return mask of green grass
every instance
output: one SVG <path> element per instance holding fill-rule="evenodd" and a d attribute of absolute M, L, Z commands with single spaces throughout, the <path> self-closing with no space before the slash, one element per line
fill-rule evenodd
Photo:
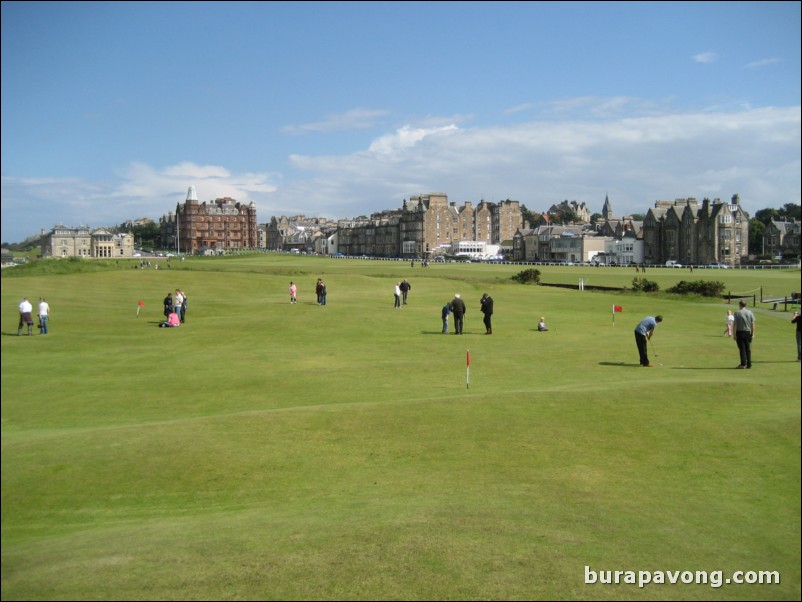
<path fill-rule="evenodd" d="M 586 291 L 516 284 L 509 279 L 524 266 L 445 264 L 424 269 L 394 262 L 266 255 L 186 260 L 163 270 L 132 270 L 125 261 L 93 273 L 58 274 L 35 264 L 2 279 L 2 599 L 381 599 L 792 600 L 800 598 L 800 375 L 790 314 L 758 306 L 753 370 L 739 372 L 736 344 L 721 336 L 727 304 L 720 300 Z M 782 581 L 774 585 L 585 585 L 585 565 L 593 570 L 710 571 L 779 571 Z M 654 270 L 644 275 L 665 289 L 681 280 L 716 279 L 735 292 L 763 288 L 781 295 L 799 289 L 799 271 Z M 636 273 L 626 269 L 540 266 L 543 282 L 628 287 Z M 47 296 L 53 312 L 49 336 L 16 337 L 19 299 Z M 640 369 L 632 329 L 643 316 L 664 315 L 653 339 L 653 369 Z M 159 329 L 162 298 L 178 286 L 189 294 L 187 323 L 177 329 Z M 458 291 L 467 302 L 466 335 L 441 335 L 440 308 Z M 495 297 L 494 335 L 485 337 L 478 301 L 484 291 Z M 393 310 L 393 285 L 403 277 L 412 283 L 408 306 Z M 317 277 L 329 284 L 328 306 L 318 307 L 313 297 Z M 288 281 L 299 284 L 299 305 L 289 305 Z M 538 316 L 545 315 L 551 331 L 536 333 Z M 469 348 L 472 360 L 467 388 L 465 357 Z M 612 321 L 612 304 L 625 308 Z"/>

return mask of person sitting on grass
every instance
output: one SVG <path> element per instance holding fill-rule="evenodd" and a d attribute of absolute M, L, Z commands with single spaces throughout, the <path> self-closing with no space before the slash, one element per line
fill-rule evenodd
<path fill-rule="evenodd" d="M 538 325 L 538 331 L 548 331 L 547 324 L 546 326 L 545 318 L 541 315 Z"/>
<path fill-rule="evenodd" d="M 175 310 L 170 312 L 167 320 L 159 325 L 161 328 L 170 327 L 178 327 L 180 324 L 180 320 L 178 315 Z"/>

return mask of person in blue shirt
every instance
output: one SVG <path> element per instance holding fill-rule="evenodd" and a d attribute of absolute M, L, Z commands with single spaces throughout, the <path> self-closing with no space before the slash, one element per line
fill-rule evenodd
<path fill-rule="evenodd" d="M 640 358 L 640 365 L 644 367 L 651 367 L 648 356 L 647 342 L 650 340 L 658 323 L 662 322 L 662 316 L 658 315 L 654 317 L 649 316 L 643 319 L 636 327 L 634 331 L 637 346 Z"/>
<path fill-rule="evenodd" d="M 443 323 L 442 332 L 444 334 L 448 334 L 448 330 L 449 316 L 451 312 L 450 303 L 446 303 L 442 309 L 441 315 L 442 319 L 442 325 Z"/>

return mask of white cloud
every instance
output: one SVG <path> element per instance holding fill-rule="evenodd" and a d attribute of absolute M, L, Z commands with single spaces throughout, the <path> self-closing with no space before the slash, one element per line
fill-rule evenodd
<path fill-rule="evenodd" d="M 3 241 L 14 242 L 56 224 L 103 226 L 141 217 L 157 219 L 184 201 L 188 185 L 195 186 L 201 202 L 228 195 L 242 202 L 255 201 L 260 223 L 273 216 L 300 213 L 335 218 L 353 217 L 399 206 L 405 197 L 437 191 L 447 193 L 451 201 L 516 199 L 535 211 L 566 199 L 587 202 L 592 211 L 599 211 L 608 192 L 615 212 L 645 213 L 658 199 L 719 197 L 726 201 L 736 192 L 748 212 L 800 202 L 800 107 L 751 109 L 677 114 L 639 109 L 636 99 L 575 100 L 581 115 L 512 125 L 463 127 L 442 118 L 428 117 L 425 126 L 409 124 L 365 142 L 363 150 L 346 155 L 290 155 L 290 174 L 236 172 L 235 166 L 205 165 L 185 162 L 161 168 L 133 162 L 107 182 L 90 182 L 74 179 L 27 179 L 2 176 Z M 609 117 L 622 111 L 623 106 L 635 107 L 636 116 Z"/>
<path fill-rule="evenodd" d="M 379 119 L 391 113 L 388 110 L 356 108 L 348 111 L 329 115 L 327 118 L 321 121 L 297 125 L 286 125 L 281 130 L 288 133 L 324 132 L 345 131 L 359 129 L 367 129 L 373 127 Z"/>
<path fill-rule="evenodd" d="M 754 61 L 748 63 L 743 67 L 746 69 L 755 69 L 774 64 L 781 62 L 781 59 L 774 57 L 776 58 L 771 58 Z"/>
<path fill-rule="evenodd" d="M 692 57 L 695 62 L 702 63 L 712 63 L 717 61 L 718 57 L 716 53 L 712 52 L 704 52 L 695 55 Z"/>

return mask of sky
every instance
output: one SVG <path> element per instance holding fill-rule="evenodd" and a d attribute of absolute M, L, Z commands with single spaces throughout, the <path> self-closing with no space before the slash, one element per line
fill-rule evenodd
<path fill-rule="evenodd" d="M 225 196 L 256 205 L 259 224 L 281 214 L 349 218 L 401 207 L 405 198 L 435 192 L 445 192 L 452 203 L 515 200 L 537 213 L 565 200 L 586 204 L 591 213 L 600 213 L 607 196 L 616 215 L 647 212 L 657 200 L 738 198 L 748 213 L 800 202 L 802 143 L 800 132 L 800 2 L 28 2 L 2 1 L 2 242 L 18 242 L 58 225 L 104 227 L 142 218 L 159 219 L 184 202 L 191 185 L 202 202 Z"/>

